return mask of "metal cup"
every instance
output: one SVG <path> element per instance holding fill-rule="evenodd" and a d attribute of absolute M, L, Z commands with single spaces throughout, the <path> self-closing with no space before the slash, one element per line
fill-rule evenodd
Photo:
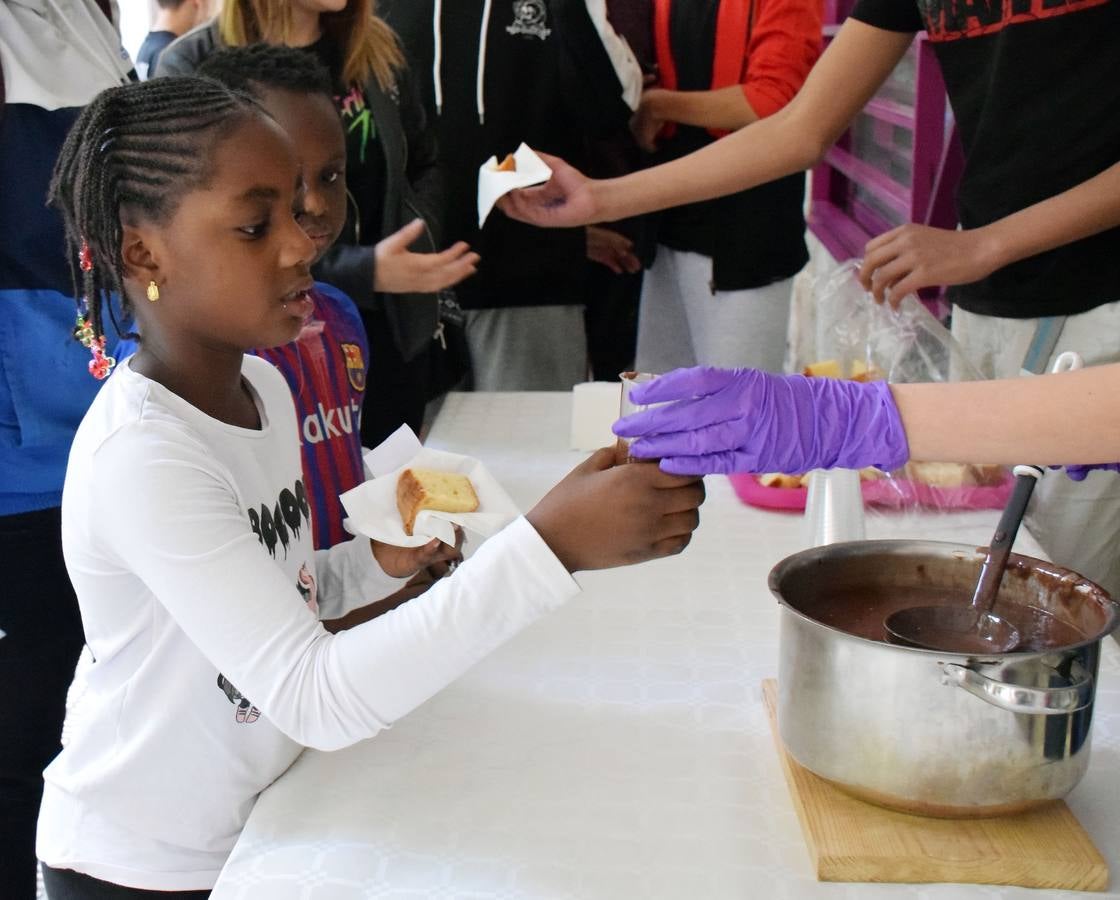
<path fill-rule="evenodd" d="M 863 502 L 858 471 L 850 469 L 817 469 L 810 473 L 805 514 L 807 546 L 815 547 L 844 542 L 863 540 L 865 536 Z"/>

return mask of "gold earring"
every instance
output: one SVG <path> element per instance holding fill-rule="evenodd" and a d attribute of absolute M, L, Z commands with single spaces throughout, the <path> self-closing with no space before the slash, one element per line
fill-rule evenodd
<path fill-rule="evenodd" d="M 146 289 L 146 294 L 148 301 L 155 302 L 159 299 L 160 295 L 158 284 L 152 279 Z"/>

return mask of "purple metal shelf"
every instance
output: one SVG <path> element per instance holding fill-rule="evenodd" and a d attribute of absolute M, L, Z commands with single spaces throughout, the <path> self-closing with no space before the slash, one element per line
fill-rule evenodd
<path fill-rule="evenodd" d="M 919 34 L 896 72 L 897 76 L 863 109 L 860 121 L 847 131 L 813 171 L 808 228 L 838 260 L 862 256 L 867 241 L 900 223 L 917 222 L 950 229 L 957 225 L 953 196 L 963 167 L 963 156 L 947 104 L 945 90 L 939 67 L 924 34 Z M 850 9 L 849 0 L 826 0 L 826 18 L 838 23 Z M 840 25 L 831 23 L 824 28 L 825 44 L 834 36 Z M 942 293 L 936 289 L 921 292 L 926 300 L 935 299 Z"/>

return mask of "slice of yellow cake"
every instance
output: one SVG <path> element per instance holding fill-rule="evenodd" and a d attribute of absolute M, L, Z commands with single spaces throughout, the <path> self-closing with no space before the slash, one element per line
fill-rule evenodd
<path fill-rule="evenodd" d="M 412 535 L 417 514 L 424 509 L 429 509 L 447 512 L 473 512 L 479 508 L 479 500 L 469 477 L 457 473 L 415 468 L 404 469 L 399 478 L 397 488 L 397 502 L 405 532 L 408 536 Z"/>

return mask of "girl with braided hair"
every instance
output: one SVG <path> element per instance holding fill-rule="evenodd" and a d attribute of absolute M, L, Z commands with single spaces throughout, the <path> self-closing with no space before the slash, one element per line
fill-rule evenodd
<path fill-rule="evenodd" d="M 93 662 L 79 671 L 68 744 L 46 771 L 37 847 L 51 900 L 208 895 L 259 793 L 289 766 L 305 746 L 333 750 L 370 737 L 419 705 L 502 642 L 579 592 L 570 572 L 632 563 L 681 551 L 697 525 L 702 481 L 667 475 L 654 466 L 619 466 L 613 450 L 600 451 L 562 480 L 535 508 L 486 541 L 470 559 L 417 600 L 335 635 L 320 623 L 396 591 L 415 571 L 420 553 L 357 539 L 315 552 L 291 391 L 280 372 L 245 350 L 291 342 L 309 315 L 313 242 L 297 222 L 302 180 L 292 141 L 255 100 L 206 78 L 162 78 L 105 91 L 80 115 L 63 148 L 53 179 L 50 201 L 61 210 L 83 285 L 82 329 L 91 342 L 95 375 L 108 365 L 100 341 L 106 292 L 120 291 L 143 336 L 136 354 L 118 363 L 75 434 L 63 494 L 63 546 Z M 129 484 L 129 504 L 120 508 L 122 483 Z"/>

